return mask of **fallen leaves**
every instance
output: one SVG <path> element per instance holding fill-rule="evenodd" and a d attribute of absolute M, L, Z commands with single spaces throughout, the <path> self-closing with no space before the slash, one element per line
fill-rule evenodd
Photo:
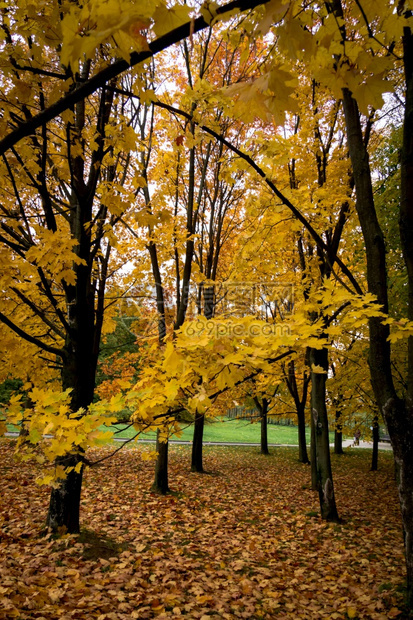
<path fill-rule="evenodd" d="M 361 450 L 334 460 L 337 499 L 343 523 L 327 524 L 317 516 L 317 496 L 308 488 L 309 468 L 298 463 L 295 449 L 276 449 L 271 457 L 262 457 L 251 448 L 206 448 L 205 464 L 211 475 L 189 473 L 189 448 L 176 446 L 170 453 L 170 484 L 176 492 L 163 498 L 149 491 L 153 475 L 153 462 L 142 461 L 137 448 L 129 449 L 85 474 L 81 516 L 84 527 L 80 536 L 66 536 L 58 540 L 40 536 L 47 510 L 48 492 L 33 484 L 38 472 L 13 462 L 11 445 L 5 441 L 1 445 L 3 453 L 0 528 L 0 618 L 121 620 L 154 618 L 229 619 L 271 619 L 275 617 L 297 619 L 332 618 L 340 620 L 351 618 L 377 620 L 401 617 L 401 597 L 397 589 L 403 582 L 404 569 L 403 546 L 391 455 L 381 455 L 381 471 L 369 472 L 369 454 Z M 101 448 L 93 456 L 104 456 L 107 448 Z"/>

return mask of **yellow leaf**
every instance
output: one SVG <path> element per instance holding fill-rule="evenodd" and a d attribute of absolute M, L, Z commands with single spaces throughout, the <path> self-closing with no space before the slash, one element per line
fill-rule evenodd
<path fill-rule="evenodd" d="M 217 9 L 219 5 L 218 4 L 214 2 L 204 1 L 200 9 L 200 12 L 206 23 L 211 25 L 214 19 L 216 18 L 217 14 Z"/>
<path fill-rule="evenodd" d="M 149 451 L 151 452 L 146 451 L 141 453 L 141 459 L 145 461 L 157 459 L 157 452 L 155 451 Z"/>
<path fill-rule="evenodd" d="M 155 24 L 154 28 L 155 33 L 158 37 L 163 35 L 180 26 L 189 21 L 189 15 L 191 8 L 187 6 L 181 6 L 177 5 L 169 9 L 165 5 L 161 5 L 156 8 L 153 17 Z"/>
<path fill-rule="evenodd" d="M 384 74 L 371 76 L 363 83 L 353 90 L 353 95 L 357 102 L 362 113 L 368 115 L 370 106 L 376 109 L 380 109 L 383 104 L 383 94 L 391 89 L 390 83 L 384 79 Z"/>

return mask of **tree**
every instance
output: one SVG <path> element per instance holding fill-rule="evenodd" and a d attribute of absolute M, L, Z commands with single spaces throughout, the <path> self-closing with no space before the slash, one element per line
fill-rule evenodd
<path fill-rule="evenodd" d="M 116 228 L 129 204 L 122 197 L 131 191 L 125 184 L 128 161 L 125 151 L 134 144 L 135 136 L 126 125 L 122 113 L 118 111 L 113 82 L 102 88 L 89 100 L 80 99 L 72 109 L 48 126 L 42 124 L 39 133 L 34 133 L 5 155 L 1 163 L 4 182 L 2 186 L 1 249 L 3 257 L 1 274 L 3 303 L 0 321 L 20 339 L 40 351 L 46 365 L 59 371 L 62 391 L 71 395 L 67 418 L 74 423 L 84 416 L 93 400 L 101 336 L 104 330 L 105 296 L 111 256 L 118 264 L 122 259 L 116 256 Z M 29 35 L 21 19 L 21 9 L 15 7 L 3 13 L 3 31 L 6 38 L 9 67 L 5 89 L 4 109 L 8 111 L 6 122 L 19 124 L 21 118 L 32 119 L 34 112 L 42 113 L 61 92 L 66 78 L 74 90 L 87 79 L 97 64 L 106 62 L 105 53 L 81 64 L 78 73 L 59 73 L 59 38 L 47 39 L 42 21 Z M 70 448 L 56 453 L 56 467 L 62 474 L 58 484 L 52 489 L 47 524 L 54 531 L 78 532 L 79 528 L 79 508 L 84 461 L 82 444 L 73 439 Z M 56 28 L 60 28 L 60 16 L 49 5 L 43 19 L 57 19 Z M 23 49 L 28 59 L 29 70 L 19 64 Z M 43 71 L 51 74 L 50 81 L 42 80 Z M 36 392 L 39 409 L 43 398 Z"/>
<path fill-rule="evenodd" d="M 377 319 L 370 319 L 370 350 L 369 361 L 373 386 L 378 404 L 384 416 L 391 439 L 398 471 L 398 487 L 401 505 L 405 538 L 409 605 L 413 606 L 413 460 L 413 412 L 412 408 L 413 384 L 413 338 L 409 338 L 407 381 L 407 391 L 402 397 L 396 391 L 392 375 L 390 332 L 389 326 Z M 368 153 L 362 139 L 360 114 L 357 102 L 349 88 L 343 88 L 343 99 L 351 159 L 354 172 L 357 197 L 357 208 L 366 248 L 369 291 L 374 292 L 386 313 L 388 308 L 387 274 L 384 242 L 375 207 Z M 401 193 L 399 222 L 403 256 L 406 267 L 409 292 L 407 307 L 407 318 L 411 321 L 413 317 L 413 248 L 411 235 L 413 220 L 413 68 L 411 60 L 413 56 L 413 33 L 407 24 L 403 30 L 402 48 L 406 85 L 406 94 L 401 169 Z M 342 15 L 342 8 L 336 3 L 335 10 L 338 15 Z M 343 37 L 347 38 L 346 31 L 342 30 Z"/>
<path fill-rule="evenodd" d="M 305 409 L 307 401 L 307 396 L 310 380 L 310 376 L 305 366 L 302 372 L 302 384 L 300 393 L 299 383 L 296 371 L 296 364 L 293 359 L 288 363 L 287 370 L 284 364 L 283 369 L 284 379 L 290 395 L 294 402 L 297 414 L 298 430 L 299 456 L 299 461 L 305 464 L 310 463 L 307 452 L 306 437 L 306 430 Z"/>
<path fill-rule="evenodd" d="M 301 29 L 294 52 L 306 60 L 314 78 L 327 85 L 343 103 L 347 138 L 354 178 L 357 211 L 364 240 L 367 262 L 367 279 L 369 292 L 375 295 L 385 314 L 389 310 L 385 244 L 375 205 L 367 144 L 362 124 L 368 131 L 374 109 L 383 106 L 382 93 L 391 90 L 403 70 L 405 91 L 401 169 L 401 193 L 399 215 L 400 238 L 408 285 L 408 296 L 405 318 L 398 326 L 391 320 L 385 321 L 379 316 L 369 318 L 370 342 L 369 361 L 372 383 L 376 399 L 388 427 L 399 472 L 398 487 L 405 535 L 408 595 L 410 607 L 413 605 L 413 494 L 412 485 L 413 415 L 411 406 L 413 387 L 413 340 L 411 334 L 411 322 L 413 315 L 413 243 L 411 235 L 413 220 L 413 37 L 411 27 L 411 11 L 403 1 L 396 10 L 389 3 L 364 4 L 334 0 L 317 13 L 307 12 L 305 19 L 312 18 L 312 26 L 298 13 L 291 12 L 291 24 L 295 19 L 295 28 Z M 397 342 L 404 336 L 409 338 L 405 390 L 397 391 L 392 374 L 391 350 L 393 342 Z M 289 26 L 288 22 L 282 26 L 284 38 Z M 331 36 L 325 37 L 331 25 Z M 392 72 L 395 62 L 398 70 Z M 394 326 L 391 333 L 389 323 Z"/>

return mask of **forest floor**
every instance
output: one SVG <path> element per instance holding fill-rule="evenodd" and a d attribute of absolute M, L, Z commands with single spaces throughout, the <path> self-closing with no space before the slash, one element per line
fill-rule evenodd
<path fill-rule="evenodd" d="M 337 503 L 342 523 L 325 523 L 318 517 L 318 498 L 310 487 L 310 468 L 298 463 L 296 448 L 276 448 L 269 457 L 260 456 L 256 448 L 205 447 L 205 466 L 210 475 L 189 473 L 190 447 L 172 446 L 170 452 L 170 485 L 174 493 L 163 497 L 150 492 L 154 463 L 140 457 L 150 447 L 124 448 L 114 457 L 85 472 L 81 511 L 82 530 L 79 536 L 64 536 L 58 539 L 42 535 L 50 489 L 34 484 L 38 473 L 32 465 L 13 461 L 13 440 L 2 440 L 0 518 L 0 619 L 93 620 L 121 620 L 154 618 L 223 619 L 371 619 L 406 618 L 403 608 L 404 563 L 402 534 L 392 455 L 381 451 L 378 472 L 370 472 L 370 450 L 349 450 L 343 457 L 332 455 Z M 103 448 L 91 454 L 95 459 L 108 454 L 111 448 Z"/>

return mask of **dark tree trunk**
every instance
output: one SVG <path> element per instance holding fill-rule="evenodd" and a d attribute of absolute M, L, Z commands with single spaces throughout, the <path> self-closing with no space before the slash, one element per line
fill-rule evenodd
<path fill-rule="evenodd" d="M 215 291 L 214 286 L 203 286 L 204 308 L 204 316 L 208 319 L 212 318 L 214 314 L 215 304 Z"/>
<path fill-rule="evenodd" d="M 169 442 L 160 442 L 160 432 L 158 428 L 157 434 L 156 447 L 158 454 L 155 467 L 155 475 L 153 484 L 151 490 L 160 494 L 165 495 L 169 492 L 168 479 L 168 452 Z"/>
<path fill-rule="evenodd" d="M 82 483 L 83 467 L 78 472 L 73 470 L 68 473 L 65 479 L 61 480 L 56 488 L 52 488 L 47 519 L 47 525 L 54 533 L 79 533 L 79 525 L 80 500 Z M 94 378 L 96 367 L 96 356 L 91 345 L 88 352 L 84 347 L 79 346 L 81 362 L 78 355 L 71 356 L 71 363 L 67 363 L 70 356 L 67 357 L 62 374 L 62 384 L 63 390 L 72 387 L 71 409 L 75 412 L 82 408 L 87 409 L 93 399 L 94 387 Z M 75 467 L 82 461 L 81 451 L 56 459 L 55 466 L 68 467 Z M 89 366 L 86 372 L 84 360 L 89 359 Z M 84 338 L 84 343 L 92 344 L 89 338 Z"/>
<path fill-rule="evenodd" d="M 408 603 L 413 609 L 413 398 L 413 340 L 409 338 L 409 349 L 407 383 L 407 396 L 404 401 L 397 394 L 393 383 L 388 325 L 383 325 L 377 317 L 369 320 L 370 340 L 369 362 L 372 382 L 376 400 L 385 420 L 392 444 L 398 478 L 398 488 L 404 532 L 407 575 Z M 356 206 L 366 248 L 368 291 L 376 295 L 384 312 L 388 313 L 388 301 L 386 255 L 383 235 L 376 215 L 368 154 L 363 141 L 358 105 L 348 90 L 343 89 L 343 102 L 350 156 L 353 168 L 356 188 Z M 403 142 L 401 158 L 401 197 L 399 222 L 402 247 L 408 279 L 408 318 L 412 320 L 413 312 L 413 224 L 413 36 L 410 28 L 405 27 L 403 40 L 406 93 Z M 341 6 L 336 4 L 339 17 Z"/>
<path fill-rule="evenodd" d="M 335 500 L 333 481 L 330 457 L 329 438 L 329 432 L 326 402 L 326 391 L 325 387 L 328 367 L 328 351 L 325 349 L 318 350 L 312 348 L 310 354 L 311 367 L 314 365 L 322 367 L 326 373 L 319 373 L 311 372 L 312 391 L 311 396 L 311 406 L 314 425 L 315 443 L 315 451 L 317 482 L 317 489 L 319 496 L 321 514 L 322 518 L 328 521 L 339 521 Z"/>
<path fill-rule="evenodd" d="M 295 363 L 292 359 L 288 364 L 288 372 L 286 373 L 283 367 L 285 381 L 288 389 L 294 401 L 296 409 L 298 425 L 299 460 L 299 461 L 305 464 L 310 463 L 308 456 L 306 442 L 305 413 L 309 382 L 310 381 L 309 376 L 306 371 L 303 374 L 303 380 L 302 393 L 300 398 L 295 371 Z M 306 354 L 306 364 L 308 364 L 308 358 L 309 352 L 307 347 Z"/>
<path fill-rule="evenodd" d="M 372 434 L 373 442 L 372 458 L 371 471 L 377 471 L 378 467 L 378 453 L 379 435 L 379 431 L 378 416 L 375 416 L 373 422 Z"/>
<path fill-rule="evenodd" d="M 392 444 L 396 470 L 398 491 L 400 500 L 405 547 L 405 553 L 407 573 L 407 594 L 409 607 L 413 610 L 413 407 L 407 407 L 405 402 L 400 399 L 388 400 L 384 408 L 385 418 L 388 422 L 388 428 Z"/>
<path fill-rule="evenodd" d="M 334 453 L 338 455 L 342 455 L 344 454 L 342 441 L 342 426 L 340 422 L 341 415 L 340 411 L 336 410 L 335 436 L 334 437 Z"/>
<path fill-rule="evenodd" d="M 78 533 L 80 529 L 80 503 L 83 469 L 83 464 L 79 473 L 73 470 L 62 480 L 57 488 L 52 490 L 49 505 L 49 509 L 46 524 L 52 531 L 61 535 L 67 533 Z M 76 467 L 80 462 L 80 455 L 75 454 L 64 457 L 60 457 L 56 459 L 56 466 L 66 467 Z"/>
<path fill-rule="evenodd" d="M 268 442 L 268 431 L 267 427 L 268 417 L 268 401 L 265 397 L 262 400 L 262 406 L 260 411 L 261 415 L 261 454 L 265 455 L 269 455 Z"/>
<path fill-rule="evenodd" d="M 203 462 L 203 438 L 205 415 L 201 413 L 196 413 L 195 417 L 192 449 L 191 462 L 191 472 L 204 473 Z M 215 301 L 214 294 L 214 286 L 203 287 L 204 307 L 204 314 L 207 319 L 213 318 L 214 310 L 214 305 Z"/>
<path fill-rule="evenodd" d="M 310 462 L 308 455 L 306 441 L 305 411 L 305 408 L 301 406 L 297 408 L 298 432 L 299 454 L 299 461 L 305 464 L 309 464 Z"/>
<path fill-rule="evenodd" d="M 203 464 L 203 434 L 205 417 L 204 414 L 198 414 L 198 412 L 195 416 L 194 429 L 192 450 L 191 465 L 191 471 L 199 473 L 204 473 Z"/>
<path fill-rule="evenodd" d="M 23 415 L 21 422 L 21 424 L 19 434 L 20 437 L 27 437 L 29 434 L 29 432 L 25 425 L 26 420 L 24 416 Z M 34 406 L 31 399 L 27 392 L 24 397 L 23 404 L 24 409 L 30 409 Z"/>
<path fill-rule="evenodd" d="M 85 182 L 85 160 L 80 152 L 71 152 L 70 143 L 75 144 L 80 137 L 85 123 L 85 104 L 83 100 L 74 106 L 75 120 L 68 138 L 68 156 L 72 179 L 69 216 L 71 238 L 76 241 L 75 250 L 82 263 L 73 267 L 76 273 L 76 283 L 65 287 L 66 319 L 67 323 L 62 361 L 61 381 L 63 390 L 71 389 L 71 410 L 77 413 L 80 409 L 87 410 L 94 397 L 96 371 L 103 320 L 105 287 L 110 248 L 102 262 L 99 285 L 92 285 L 93 258 L 91 232 L 90 224 L 93 218 L 93 202 L 99 177 L 100 165 L 104 155 L 104 140 L 105 128 L 110 116 L 114 93 L 108 93 L 103 89 L 101 96 L 97 128 L 98 149 L 94 153 L 95 163 L 91 166 L 87 180 Z M 74 533 L 79 532 L 79 515 L 83 468 L 78 472 L 72 470 L 51 493 L 47 522 L 52 531 Z M 56 460 L 56 465 L 70 467 L 78 465 L 82 457 L 80 450 Z M 87 78 L 90 65 L 87 61 L 83 68 L 83 78 Z"/>
<path fill-rule="evenodd" d="M 63 358 L 62 379 L 62 390 L 71 389 L 71 411 L 76 412 L 80 409 L 86 410 L 93 400 L 98 351 L 98 346 L 95 340 L 100 341 L 99 329 L 95 326 L 94 315 L 94 303 L 87 293 L 90 275 L 89 266 L 80 266 L 77 272 L 77 280 L 76 285 L 67 288 L 68 323 L 72 330 L 66 334 L 65 354 Z M 54 532 L 79 533 L 79 523 L 80 499 L 82 482 L 82 468 L 80 472 L 72 471 L 51 492 L 47 522 L 48 527 Z M 82 460 L 80 451 L 56 459 L 56 466 L 70 467 L 75 466 Z M 88 242 L 83 240 L 80 246 L 86 256 L 88 256 Z M 79 209 L 83 214 L 83 210 L 78 204 Z"/>
<path fill-rule="evenodd" d="M 311 464 L 311 487 L 314 492 L 318 490 L 317 460 L 316 453 L 316 438 L 314 418 L 311 414 L 311 442 L 310 446 Z"/>

